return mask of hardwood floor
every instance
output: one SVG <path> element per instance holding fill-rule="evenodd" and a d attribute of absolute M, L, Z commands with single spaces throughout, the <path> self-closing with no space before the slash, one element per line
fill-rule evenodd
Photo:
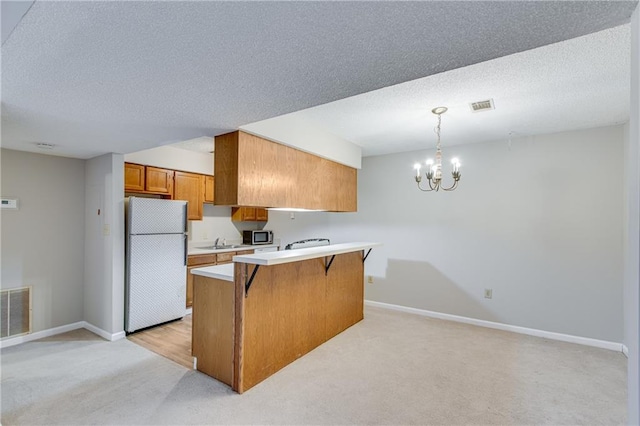
<path fill-rule="evenodd" d="M 193 369 L 193 359 L 191 354 L 192 326 L 192 314 L 186 316 L 181 320 L 175 321 L 131 334 L 127 338 L 131 341 L 171 360 L 185 367 Z"/>

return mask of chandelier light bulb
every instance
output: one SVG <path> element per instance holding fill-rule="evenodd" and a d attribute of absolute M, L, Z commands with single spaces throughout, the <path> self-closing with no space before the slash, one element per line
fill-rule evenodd
<path fill-rule="evenodd" d="M 459 158 L 453 158 L 451 161 L 451 162 L 453 166 L 453 172 L 458 172 L 460 167 L 460 163 L 458 159 Z"/>

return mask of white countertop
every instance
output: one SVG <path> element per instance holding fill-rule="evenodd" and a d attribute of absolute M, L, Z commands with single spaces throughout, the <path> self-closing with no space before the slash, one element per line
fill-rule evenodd
<path fill-rule="evenodd" d="M 237 255 L 233 257 L 233 261 L 243 263 L 269 266 L 274 265 L 311 259 L 363 250 L 383 245 L 381 243 L 371 242 L 354 242 L 352 243 L 345 243 L 299 249 L 243 255 Z"/>
<path fill-rule="evenodd" d="M 264 248 L 279 247 L 279 244 L 263 244 L 261 245 L 241 245 L 240 247 L 220 249 L 204 249 L 196 247 L 192 247 L 188 249 L 188 255 L 213 254 L 220 253 L 241 251 L 248 250 L 252 250 Z M 213 245 L 212 243 L 209 245 Z"/>
<path fill-rule="evenodd" d="M 369 249 L 375 247 L 382 246 L 382 243 L 368 242 L 356 242 L 354 243 L 346 243 L 300 249 L 261 253 L 248 255 L 239 255 L 233 257 L 233 261 L 250 264 L 263 265 L 273 265 L 299 261 Z M 234 263 L 224 264 L 191 269 L 191 274 L 233 282 L 234 280 Z"/>
<path fill-rule="evenodd" d="M 192 274 L 221 280 L 233 282 L 234 280 L 234 263 L 228 263 L 226 264 L 216 265 L 199 268 L 195 268 L 191 270 Z"/>

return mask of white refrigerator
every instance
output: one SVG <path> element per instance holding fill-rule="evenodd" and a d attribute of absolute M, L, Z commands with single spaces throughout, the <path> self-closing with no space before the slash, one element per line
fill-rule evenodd
<path fill-rule="evenodd" d="M 187 202 L 137 197 L 129 197 L 126 206 L 126 280 L 125 303 L 125 330 L 130 333 L 148 327 L 183 317 L 186 312 L 187 215 Z"/>

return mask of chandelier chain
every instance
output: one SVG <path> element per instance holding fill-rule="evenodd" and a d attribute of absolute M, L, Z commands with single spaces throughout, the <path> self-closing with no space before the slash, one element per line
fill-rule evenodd
<path fill-rule="evenodd" d="M 437 113 L 438 121 L 436 126 L 434 129 L 435 134 L 436 132 L 437 137 L 437 141 L 436 146 L 437 150 L 440 150 L 441 146 L 440 145 L 441 141 L 440 143 L 441 136 L 440 138 L 441 126 L 441 119 L 442 114 L 440 112 L 438 115 Z"/>

